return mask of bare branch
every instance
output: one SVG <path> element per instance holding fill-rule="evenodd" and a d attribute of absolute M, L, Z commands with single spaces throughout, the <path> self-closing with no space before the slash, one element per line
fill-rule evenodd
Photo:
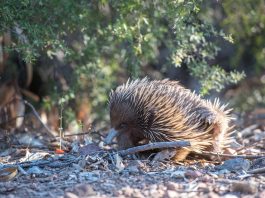
<path fill-rule="evenodd" d="M 190 146 L 190 142 L 188 141 L 177 141 L 173 142 L 157 142 L 144 145 L 140 146 L 133 147 L 125 150 L 118 151 L 118 153 L 122 156 L 123 156 L 136 153 L 138 152 L 150 150 L 156 149 L 169 148 L 175 148 L 186 147 Z"/>
<path fill-rule="evenodd" d="M 263 167 L 261 168 L 254 169 L 246 172 L 249 174 L 258 174 L 265 173 L 265 167 Z"/>
<path fill-rule="evenodd" d="M 46 126 L 42 121 L 38 113 L 35 109 L 33 105 L 28 102 L 29 101 L 24 100 L 24 103 L 29 106 L 32 110 L 37 119 L 38 119 L 44 128 L 50 133 L 47 134 L 54 138 L 53 131 Z"/>
<path fill-rule="evenodd" d="M 204 152 L 204 151 L 200 153 L 195 153 L 197 154 L 205 156 L 217 156 L 221 157 L 236 158 L 241 158 L 250 159 L 254 159 L 258 158 L 265 157 L 264 155 L 234 155 L 226 154 L 222 154 L 211 152 Z"/>

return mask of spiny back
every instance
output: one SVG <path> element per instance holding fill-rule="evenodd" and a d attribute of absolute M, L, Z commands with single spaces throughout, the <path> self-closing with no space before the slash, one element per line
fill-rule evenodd
<path fill-rule="evenodd" d="M 135 116 L 136 124 L 143 136 L 154 142 L 159 141 L 190 140 L 192 146 L 192 150 L 200 151 L 206 147 L 218 144 L 221 149 L 228 139 L 226 135 L 229 129 L 229 123 L 232 118 L 228 115 L 231 110 L 225 110 L 226 105 L 221 106 L 217 98 L 212 104 L 210 101 L 202 99 L 200 96 L 193 93 L 181 86 L 178 82 L 165 79 L 161 81 L 156 80 L 150 81 L 146 78 L 141 80 L 127 81 L 127 83 L 116 88 L 116 90 L 111 92 L 109 101 L 110 115 L 116 112 L 119 112 L 119 120 L 130 120 L 125 117 L 131 113 Z"/>

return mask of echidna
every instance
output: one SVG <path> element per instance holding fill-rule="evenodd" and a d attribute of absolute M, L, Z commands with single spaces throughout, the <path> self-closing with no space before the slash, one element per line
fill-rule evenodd
<path fill-rule="evenodd" d="M 190 141 L 191 145 L 189 148 L 183 148 L 178 150 L 176 156 L 174 157 L 176 161 L 184 160 L 191 151 L 200 152 L 204 150 L 211 151 L 216 151 L 220 152 L 226 145 L 229 141 L 229 132 L 231 128 L 229 125 L 231 118 L 229 114 L 231 110 L 225 110 L 226 105 L 220 105 L 219 100 L 215 99 L 213 103 L 208 100 L 203 99 L 198 95 L 183 87 L 176 81 L 171 81 L 167 79 L 161 81 L 157 80 L 150 81 L 147 77 L 141 80 L 139 79 L 132 81 L 128 80 L 127 83 L 117 87 L 116 90 L 110 93 L 109 105 L 111 126 L 112 128 L 108 136 L 111 140 L 117 136 L 118 146 L 123 149 L 139 145 L 140 142 L 147 140 L 153 142 L 185 140 Z"/>

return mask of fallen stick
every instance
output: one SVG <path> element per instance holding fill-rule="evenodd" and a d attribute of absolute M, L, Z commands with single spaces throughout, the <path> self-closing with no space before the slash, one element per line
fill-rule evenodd
<path fill-rule="evenodd" d="M 84 135 L 91 133 L 91 131 L 87 131 L 87 132 L 78 133 L 68 134 L 64 134 L 64 137 L 79 136 Z M 57 136 L 55 137 L 59 137 L 61 136 Z"/>
<path fill-rule="evenodd" d="M 7 168 L 20 166 L 20 167 L 24 168 L 28 168 L 33 166 L 37 166 L 42 167 L 47 166 L 55 168 L 64 167 L 70 164 L 75 163 L 81 159 L 78 157 L 70 159 L 64 160 L 63 159 L 63 158 L 47 160 L 45 159 L 41 159 L 32 161 L 18 162 L 20 163 L 10 164 L 5 164 L 1 166 L 0 167 L 0 171 L 3 168 Z"/>
<path fill-rule="evenodd" d="M 205 152 L 197 153 L 196 151 L 196 155 L 197 154 L 205 156 L 216 156 L 223 157 L 236 158 L 240 158 L 251 159 L 255 159 L 265 157 L 265 155 L 236 155 L 226 154 L 222 154 L 211 152 Z"/>
<path fill-rule="evenodd" d="M 123 156 L 140 152 L 150 150 L 156 149 L 169 148 L 175 148 L 186 147 L 190 146 L 190 142 L 188 141 L 176 141 L 174 142 L 157 142 L 144 145 L 140 146 L 133 147 L 125 150 L 122 150 L 118 151 L 118 155 L 119 153 L 122 157 Z"/>
<path fill-rule="evenodd" d="M 46 130 L 50 133 L 47 134 L 51 136 L 50 137 L 54 138 L 53 131 L 46 126 L 42 121 L 38 113 L 35 109 L 33 105 L 28 102 L 29 101 L 24 100 L 24 103 L 32 109 L 33 113 L 35 116 Z"/>
<path fill-rule="evenodd" d="M 265 167 L 263 167 L 261 168 L 254 169 L 246 172 L 249 174 L 256 174 L 265 173 Z"/>

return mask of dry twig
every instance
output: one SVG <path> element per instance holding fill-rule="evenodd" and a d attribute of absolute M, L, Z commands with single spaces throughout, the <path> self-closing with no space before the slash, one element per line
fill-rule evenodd
<path fill-rule="evenodd" d="M 173 142 L 157 142 L 144 145 L 140 146 L 133 147 L 125 150 L 118 151 L 118 153 L 122 156 L 123 156 L 136 153 L 139 152 L 150 150 L 156 149 L 169 148 L 173 148 L 186 147 L 190 146 L 190 142 L 188 141 L 177 141 Z"/>
<path fill-rule="evenodd" d="M 92 132 L 88 131 L 86 132 L 78 133 L 68 134 L 64 134 L 64 137 L 79 136 L 89 134 Z M 55 136 L 58 137 L 60 136 Z"/>
<path fill-rule="evenodd" d="M 48 160 L 46 159 L 42 159 L 31 161 L 21 162 L 13 164 L 6 164 L 1 167 L 2 168 L 6 168 L 15 167 L 19 166 L 23 168 L 28 168 L 34 166 L 44 167 L 45 166 L 53 167 L 54 168 L 65 167 L 70 164 L 75 163 L 81 158 L 77 157 L 74 157 L 76 158 L 65 159 L 61 158 L 57 159 L 52 159 Z"/>
<path fill-rule="evenodd" d="M 54 138 L 53 131 L 46 126 L 42 121 L 38 113 L 35 109 L 33 105 L 28 102 L 29 101 L 24 100 L 24 103 L 30 107 L 32 109 L 33 113 L 38 120 L 39 120 L 42 125 L 49 133 L 48 134 L 53 138 Z"/>
<path fill-rule="evenodd" d="M 234 155 L 226 154 L 222 154 L 211 152 L 203 152 L 201 153 L 197 153 L 197 154 L 205 156 L 216 156 L 223 157 L 236 158 L 240 158 L 251 159 L 255 159 L 263 157 L 265 157 L 265 155 Z"/>
<path fill-rule="evenodd" d="M 256 174 L 265 173 L 265 167 L 263 167 L 261 168 L 254 169 L 246 172 L 249 174 Z"/>

